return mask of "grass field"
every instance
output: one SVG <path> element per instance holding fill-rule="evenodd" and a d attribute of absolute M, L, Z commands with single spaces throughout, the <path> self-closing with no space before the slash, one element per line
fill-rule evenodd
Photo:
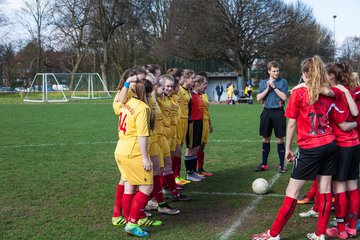
<path fill-rule="evenodd" d="M 0 95 L 0 122 L 1 126 L 0 151 L 0 239 L 126 239 L 130 237 L 123 232 L 123 228 L 110 225 L 116 186 L 119 179 L 119 175 L 113 155 L 117 139 L 117 119 L 112 110 L 111 100 L 78 101 L 61 104 L 36 104 L 22 103 L 19 95 Z M 200 183 L 187 184 L 184 194 L 191 196 L 193 201 L 186 203 L 172 203 L 182 211 L 178 216 L 161 215 L 153 211 L 155 217 L 164 221 L 164 226 L 150 229 L 152 239 L 250 239 L 251 234 L 266 230 L 270 227 L 282 202 L 285 189 L 291 172 L 281 175 L 277 174 L 278 160 L 275 141 L 271 145 L 271 152 L 269 160 L 269 171 L 260 173 L 252 171 L 261 159 L 261 139 L 258 135 L 259 116 L 262 110 L 260 105 L 237 104 L 239 105 L 211 105 L 210 109 L 214 130 L 206 147 L 205 168 L 216 175 Z M 282 239 L 304 239 L 307 232 L 314 231 L 316 219 L 300 219 L 297 214 L 310 206 L 298 206 L 282 233 Z M 253 195 L 251 187 L 252 181 L 259 177 L 275 181 L 269 193 L 263 196 Z"/>

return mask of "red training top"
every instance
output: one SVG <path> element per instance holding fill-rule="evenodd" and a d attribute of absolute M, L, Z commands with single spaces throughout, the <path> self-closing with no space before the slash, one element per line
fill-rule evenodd
<path fill-rule="evenodd" d="M 200 94 L 193 92 L 192 93 L 192 97 L 189 103 L 189 120 L 202 120 L 203 118 L 203 110 L 204 104 L 202 99 L 201 98 Z"/>

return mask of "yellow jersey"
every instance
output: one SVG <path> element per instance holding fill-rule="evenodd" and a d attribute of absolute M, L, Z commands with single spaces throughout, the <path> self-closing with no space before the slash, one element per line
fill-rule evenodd
<path fill-rule="evenodd" d="M 209 108 L 209 104 L 208 95 L 205 93 L 201 95 L 201 98 L 203 102 L 203 120 L 209 120 L 210 118 Z"/>
<path fill-rule="evenodd" d="M 189 117 L 188 114 L 189 116 L 188 110 L 189 112 L 189 105 L 188 107 L 191 97 L 191 96 L 188 90 L 181 86 L 179 88 L 180 107 L 181 114 L 181 118 L 186 119 L 190 118 Z"/>
<path fill-rule="evenodd" d="M 228 89 L 228 98 L 232 98 L 233 93 L 234 89 L 233 85 L 230 85 Z"/>
<path fill-rule="evenodd" d="M 158 97 L 157 100 L 159 106 L 161 110 L 162 116 L 162 126 L 168 128 L 170 128 L 171 124 L 172 110 L 172 103 L 170 97 L 164 96 L 160 97 Z"/>
<path fill-rule="evenodd" d="M 121 155 L 125 155 L 132 156 L 141 155 L 140 147 L 138 141 L 138 136 L 143 136 L 148 137 L 150 134 L 150 109 L 148 105 L 140 100 L 135 98 L 131 98 L 126 104 L 117 103 L 113 104 L 114 112 L 118 112 L 119 119 L 118 128 L 118 134 L 119 138 L 117 146 L 115 152 L 121 152 Z"/>
<path fill-rule="evenodd" d="M 180 100 L 179 101 L 179 96 L 178 94 L 174 94 L 170 97 L 171 103 L 171 107 L 172 111 L 171 115 L 172 115 L 171 119 L 171 123 L 172 125 L 176 125 L 178 122 L 181 116 L 180 108 L 179 104 Z"/>

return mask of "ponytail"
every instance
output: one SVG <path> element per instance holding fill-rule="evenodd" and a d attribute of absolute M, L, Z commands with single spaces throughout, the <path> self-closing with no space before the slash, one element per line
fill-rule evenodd
<path fill-rule="evenodd" d="M 310 104 L 314 104 L 318 99 L 321 91 L 324 86 L 328 86 L 324 64 L 319 56 L 315 56 L 311 58 L 309 58 L 304 60 L 301 67 L 303 73 L 305 73 L 308 75 L 309 79 L 306 84 L 308 88 L 309 100 Z"/>

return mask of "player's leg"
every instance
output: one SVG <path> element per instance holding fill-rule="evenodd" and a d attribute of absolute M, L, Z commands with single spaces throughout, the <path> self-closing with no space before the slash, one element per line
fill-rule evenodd
<path fill-rule="evenodd" d="M 271 110 L 268 110 L 264 109 L 260 117 L 260 126 L 259 133 L 261 137 L 262 135 L 262 161 L 260 165 L 255 168 L 255 171 L 264 171 L 268 169 L 267 163 L 269 154 L 270 152 L 270 143 L 273 125 L 272 121 L 271 120 Z"/>
<path fill-rule="evenodd" d="M 284 164 L 285 154 L 285 149 L 284 138 L 286 135 L 286 119 L 284 115 L 284 110 L 280 109 L 278 110 L 273 110 L 272 115 L 272 120 L 274 128 L 274 132 L 276 137 L 277 145 L 277 150 L 279 158 L 279 167 L 278 172 L 281 173 L 285 173 L 286 171 Z"/>

